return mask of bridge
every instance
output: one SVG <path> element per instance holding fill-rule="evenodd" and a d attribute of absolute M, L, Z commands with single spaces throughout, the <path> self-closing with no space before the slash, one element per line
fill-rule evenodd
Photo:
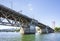
<path fill-rule="evenodd" d="M 18 12 L 16 12 L 16 11 L 9 8 L 5 6 L 1 5 L 0 6 L 0 25 L 8 25 L 18 27 L 20 27 L 20 32 L 23 33 L 29 34 L 38 32 L 41 33 L 50 33 L 54 32 L 54 30 L 48 26 L 39 22 L 36 20 L 22 14 Z M 7 19 L 7 22 L 4 22 L 6 21 Z M 3 20 L 4 20 L 4 21 L 3 21 Z"/>

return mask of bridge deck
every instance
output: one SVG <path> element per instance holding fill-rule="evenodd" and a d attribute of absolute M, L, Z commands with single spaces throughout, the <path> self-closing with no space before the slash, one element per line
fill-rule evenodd
<path fill-rule="evenodd" d="M 11 9 L 2 5 L 0 5 L 0 17 L 1 17 L 13 20 L 22 22 L 25 23 L 23 22 L 28 23 L 29 22 L 30 23 L 33 19 L 26 16 L 22 14 Z M 34 23 L 40 27 L 44 27 L 47 26 L 39 22 Z"/>

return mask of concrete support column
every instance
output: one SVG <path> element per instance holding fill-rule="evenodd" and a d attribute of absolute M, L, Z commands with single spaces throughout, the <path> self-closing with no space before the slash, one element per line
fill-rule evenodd
<path fill-rule="evenodd" d="M 41 31 L 40 27 L 36 26 L 36 33 L 42 33 L 42 29 Z"/>
<path fill-rule="evenodd" d="M 24 30 L 21 26 L 20 28 L 20 33 L 23 34 L 24 34 Z"/>
<path fill-rule="evenodd" d="M 48 28 L 46 26 L 46 33 L 48 33 Z"/>
<path fill-rule="evenodd" d="M 35 25 L 31 24 L 33 25 L 30 25 L 30 33 L 33 33 L 34 34 L 36 30 L 35 29 Z"/>
<path fill-rule="evenodd" d="M 41 33 L 48 33 L 48 28 L 46 27 L 41 29 Z"/>

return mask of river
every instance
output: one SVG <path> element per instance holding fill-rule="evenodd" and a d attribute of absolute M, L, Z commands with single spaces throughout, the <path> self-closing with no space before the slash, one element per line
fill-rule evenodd
<path fill-rule="evenodd" d="M 40 33 L 33 34 L 28 34 L 30 35 L 26 34 L 28 35 L 22 35 L 18 32 L 0 32 L 0 41 L 60 41 L 60 33 L 56 33 L 44 34 L 38 34 Z"/>

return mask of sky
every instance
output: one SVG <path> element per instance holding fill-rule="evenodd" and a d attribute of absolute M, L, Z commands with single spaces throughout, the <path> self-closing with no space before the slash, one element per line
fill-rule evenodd
<path fill-rule="evenodd" d="M 53 21 L 55 21 L 55 26 L 58 26 L 59 28 L 60 24 L 60 0 L 0 0 L 0 4 L 1 4 L 16 11 L 19 12 L 20 12 L 25 15 L 34 19 L 38 20 L 40 22 L 53 28 L 52 25 L 53 27 Z"/>

